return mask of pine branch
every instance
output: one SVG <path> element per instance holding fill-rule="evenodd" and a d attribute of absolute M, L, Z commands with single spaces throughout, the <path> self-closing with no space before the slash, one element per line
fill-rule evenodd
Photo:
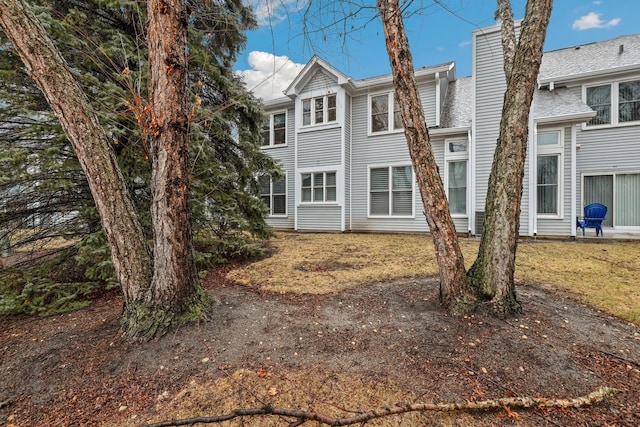
<path fill-rule="evenodd" d="M 286 409 L 273 407 L 269 405 L 259 408 L 237 409 L 229 413 L 217 416 L 207 417 L 197 417 L 179 420 L 165 421 L 148 425 L 147 427 L 162 427 L 192 425 L 196 423 L 211 424 L 219 423 L 240 417 L 268 415 L 273 415 L 292 418 L 290 425 L 300 425 L 308 421 L 314 421 L 318 423 L 333 426 L 343 426 L 364 423 L 373 419 L 412 412 L 421 412 L 432 411 L 443 412 L 523 408 L 577 408 L 591 405 L 602 401 L 608 396 L 617 393 L 616 389 L 603 386 L 588 395 L 565 399 L 557 399 L 526 397 L 503 398 L 480 401 L 476 402 L 468 401 L 461 403 L 431 403 L 397 404 L 392 407 L 384 407 L 365 412 L 352 417 L 342 418 L 332 418 L 313 412 Z"/>

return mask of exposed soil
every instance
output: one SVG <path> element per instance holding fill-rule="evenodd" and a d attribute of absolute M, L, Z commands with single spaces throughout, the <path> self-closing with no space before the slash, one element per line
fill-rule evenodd
<path fill-rule="evenodd" d="M 157 396 L 176 394 L 190 383 L 211 381 L 237 369 L 292 371 L 309 368 L 364 377 L 376 381 L 392 380 L 427 403 L 518 396 L 570 397 L 585 395 L 602 385 L 617 388 L 619 393 L 592 407 L 578 409 L 520 410 L 517 417 L 498 416 L 496 412 L 465 413 L 465 421 L 450 425 L 591 426 L 640 426 L 640 329 L 578 303 L 565 294 L 541 285 L 519 284 L 519 298 L 525 310 L 522 316 L 504 321 L 488 316 L 481 307 L 475 315 L 464 318 L 449 317 L 439 307 L 436 279 L 370 284 L 337 294 L 320 296 L 280 295 L 259 292 L 225 282 L 220 272 L 205 277 L 206 287 L 217 299 L 209 322 L 185 327 L 154 342 L 138 344 L 120 341 L 118 332 L 121 301 L 117 293 L 102 295 L 86 310 L 47 318 L 11 317 L 0 318 L 0 424 L 23 426 L 77 426 L 102 425 L 121 420 L 123 425 L 140 425 L 139 419 L 158 419 Z"/>

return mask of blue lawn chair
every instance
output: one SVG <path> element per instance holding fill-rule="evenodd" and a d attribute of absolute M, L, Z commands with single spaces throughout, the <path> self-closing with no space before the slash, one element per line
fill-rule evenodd
<path fill-rule="evenodd" d="M 598 203 L 593 203 L 584 207 L 584 216 L 581 220 L 578 216 L 576 227 L 582 229 L 582 234 L 584 237 L 586 228 L 595 228 L 596 232 L 596 236 L 603 236 L 602 222 L 605 218 L 607 212 L 607 208 L 605 205 Z"/>

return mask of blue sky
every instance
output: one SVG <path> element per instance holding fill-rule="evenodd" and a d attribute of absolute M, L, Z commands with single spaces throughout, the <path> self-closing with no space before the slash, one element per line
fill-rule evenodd
<path fill-rule="evenodd" d="M 388 74 L 390 70 L 380 19 L 375 16 L 375 0 L 340 1 L 336 0 L 243 0 L 253 6 L 260 25 L 258 29 L 248 33 L 247 47 L 236 64 L 235 70 L 243 76 L 247 85 L 257 96 L 267 99 L 279 96 L 304 65 L 316 54 L 350 77 L 358 79 Z M 411 7 L 412 15 L 404 19 L 415 68 L 455 61 L 458 77 L 471 75 L 471 34 L 474 29 L 494 25 L 495 0 L 413 0 Z M 640 32 L 640 0 L 555 0 L 545 45 L 545 51 L 614 38 L 618 36 Z M 515 19 L 524 17 L 525 0 L 511 0 Z M 356 12 L 355 5 L 363 5 L 352 18 L 345 19 L 345 12 Z"/>

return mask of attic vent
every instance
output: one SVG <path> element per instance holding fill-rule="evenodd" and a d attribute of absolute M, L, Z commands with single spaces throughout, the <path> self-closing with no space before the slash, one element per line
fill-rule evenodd
<path fill-rule="evenodd" d="M 620 45 L 619 46 L 619 54 L 622 54 L 624 51 L 624 45 L 622 44 Z"/>
<path fill-rule="evenodd" d="M 475 235 L 479 236 L 483 234 L 484 228 L 484 220 L 485 212 L 483 211 L 476 211 L 475 214 Z"/>

